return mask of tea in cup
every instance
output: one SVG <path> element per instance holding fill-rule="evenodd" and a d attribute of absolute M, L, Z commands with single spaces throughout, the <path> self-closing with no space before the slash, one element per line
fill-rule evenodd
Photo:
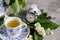
<path fill-rule="evenodd" d="M 10 17 L 6 19 L 5 22 L 4 22 L 7 29 L 7 32 L 10 37 L 17 37 L 21 34 L 22 28 L 22 22 L 20 18 L 18 17 Z"/>

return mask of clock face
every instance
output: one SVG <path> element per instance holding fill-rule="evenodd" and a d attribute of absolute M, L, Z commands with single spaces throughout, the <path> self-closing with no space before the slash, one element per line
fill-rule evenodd
<path fill-rule="evenodd" d="M 35 16 L 32 14 L 27 14 L 26 17 L 27 21 L 31 23 L 35 21 Z"/>

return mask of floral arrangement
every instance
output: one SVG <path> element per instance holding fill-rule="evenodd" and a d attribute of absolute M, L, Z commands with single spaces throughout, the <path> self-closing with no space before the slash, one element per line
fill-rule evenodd
<path fill-rule="evenodd" d="M 47 17 L 47 13 L 44 13 L 44 12 L 40 15 L 39 16 L 36 22 L 32 24 L 28 24 L 28 28 L 29 27 L 31 31 L 30 32 L 31 35 L 29 36 L 33 36 L 33 39 L 31 40 L 43 40 L 43 37 L 47 35 L 51 35 L 52 34 L 53 36 L 53 31 L 51 31 L 55 29 L 59 26 L 57 24 L 52 22 L 52 21 L 49 20 L 49 17 Z"/>
<path fill-rule="evenodd" d="M 51 31 L 55 29 L 60 25 L 58 25 L 55 23 L 49 20 L 52 18 L 49 16 L 47 16 L 47 13 L 42 11 L 41 10 L 41 14 L 37 17 L 36 21 L 32 23 L 28 23 L 26 22 L 27 25 L 30 30 L 30 34 L 28 38 L 25 40 L 43 40 L 43 38 L 44 36 L 52 34 L 53 36 L 53 31 Z M 10 0 L 10 2 L 9 6 L 11 6 L 14 11 L 13 16 L 15 16 L 19 13 L 20 9 L 20 6 L 25 7 L 26 5 L 26 0 L 12 0 L 14 1 Z M 3 19 L 1 19 L 0 22 L 1 25 L 3 23 Z"/>

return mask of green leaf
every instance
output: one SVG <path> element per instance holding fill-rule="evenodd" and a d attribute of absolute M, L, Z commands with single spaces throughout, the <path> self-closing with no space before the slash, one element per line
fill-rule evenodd
<path fill-rule="evenodd" d="M 38 17 L 37 22 L 43 23 L 48 21 L 47 17 L 47 13 L 43 13 Z"/>
<path fill-rule="evenodd" d="M 9 5 L 13 5 L 11 4 L 15 3 L 15 0 L 11 1 L 13 0 L 10 0 L 10 1 Z"/>
<path fill-rule="evenodd" d="M 33 26 L 28 25 L 27 27 L 30 29 L 33 28 L 31 29 L 35 29 L 35 27 Z"/>
<path fill-rule="evenodd" d="M 2 25 L 4 21 L 5 20 L 0 20 L 0 25 Z"/>
<path fill-rule="evenodd" d="M 14 11 L 14 13 L 16 16 L 18 12 L 19 14 L 20 9 L 19 6 L 20 8 L 19 1 L 17 0 L 12 0 L 15 1 L 12 5 L 12 2 L 11 5 L 10 5 Z"/>
<path fill-rule="evenodd" d="M 0 27 L 2 25 L 4 21 L 4 17 L 0 18 Z"/>
<path fill-rule="evenodd" d="M 22 4 L 22 0 L 18 0 L 20 5 Z"/>
<path fill-rule="evenodd" d="M 22 5 L 22 7 L 25 7 L 27 3 L 26 4 L 26 0 L 18 0 L 20 5 Z"/>
<path fill-rule="evenodd" d="M 35 31 L 34 36 L 34 40 L 43 40 L 43 37 L 40 35 Z"/>
<path fill-rule="evenodd" d="M 23 8 L 24 7 L 26 6 L 26 0 L 12 0 L 14 1 L 10 0 L 10 4 L 9 4 L 12 8 L 14 12 L 14 15 L 18 15 L 16 14 L 19 13 L 20 9 L 21 4 Z"/>
<path fill-rule="evenodd" d="M 48 22 L 41 23 L 42 27 L 46 28 L 44 29 L 50 28 L 52 30 L 57 28 L 59 26 L 57 24 L 52 22 L 53 21 L 46 21 Z"/>
<path fill-rule="evenodd" d="M 26 4 L 26 0 L 22 0 L 22 7 L 24 8 L 25 7 L 27 3 Z"/>
<path fill-rule="evenodd" d="M 55 29 L 59 26 L 55 23 L 54 23 L 51 21 L 47 19 L 47 13 L 43 13 L 38 17 L 37 22 L 40 22 L 43 28 L 44 27 L 46 30 L 48 28 Z"/>

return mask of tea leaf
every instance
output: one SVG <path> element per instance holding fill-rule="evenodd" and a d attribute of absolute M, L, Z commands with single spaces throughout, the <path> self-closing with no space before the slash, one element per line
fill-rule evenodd
<path fill-rule="evenodd" d="M 35 31 L 34 36 L 34 40 L 43 40 L 43 37 L 40 35 Z"/>

